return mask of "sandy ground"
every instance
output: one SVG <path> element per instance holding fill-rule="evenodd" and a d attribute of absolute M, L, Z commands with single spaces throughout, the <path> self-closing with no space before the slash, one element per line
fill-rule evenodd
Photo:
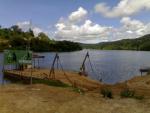
<path fill-rule="evenodd" d="M 121 99 L 118 97 L 113 98 L 115 99 L 108 99 L 102 98 L 102 97 L 99 93 L 89 92 L 83 95 L 80 94 L 75 92 L 70 89 L 59 88 L 42 85 L 23 86 L 21 85 L 7 85 L 5 86 L 1 86 L 0 89 L 0 113 L 150 113 L 150 99 L 143 100 L 129 99 Z"/>
<path fill-rule="evenodd" d="M 78 73 L 74 72 L 65 71 L 65 75 L 64 76 L 64 72 L 60 70 L 55 70 L 55 79 L 59 80 L 67 84 L 74 85 L 77 87 L 87 90 L 91 90 L 99 88 L 101 86 L 100 82 L 92 80 L 87 77 L 79 75 Z M 38 78 L 45 79 L 45 78 L 49 79 L 49 70 L 47 69 L 33 69 L 32 72 L 32 76 Z M 26 70 L 22 71 L 16 70 L 11 70 L 13 71 L 8 71 L 6 72 L 11 74 L 9 75 L 13 75 L 10 73 L 12 73 L 20 77 L 20 73 L 21 75 L 22 76 L 26 76 L 30 77 L 31 73 L 31 70 Z"/>
<path fill-rule="evenodd" d="M 85 92 L 85 94 L 80 94 L 76 92 L 75 92 L 70 88 L 61 88 L 48 86 L 40 84 L 32 85 L 17 85 L 15 84 L 0 86 L 0 113 L 150 113 L 150 82 L 150 76 L 145 76 L 141 77 L 137 77 L 130 80 L 125 83 L 114 85 L 113 86 L 109 85 L 103 85 L 100 87 L 108 87 L 112 89 L 114 94 L 114 98 L 112 99 L 107 99 L 102 97 L 98 90 Z M 131 88 L 135 90 L 140 94 L 143 94 L 145 98 L 141 100 L 125 98 L 125 99 L 120 98 L 118 94 L 120 90 L 125 87 Z"/>

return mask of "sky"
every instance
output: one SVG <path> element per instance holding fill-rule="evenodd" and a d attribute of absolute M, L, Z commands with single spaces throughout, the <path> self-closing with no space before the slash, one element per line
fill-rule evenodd
<path fill-rule="evenodd" d="M 41 31 L 45 33 L 51 38 L 58 40 L 66 40 L 85 43 L 94 43 L 112 41 L 124 39 L 130 39 L 139 37 L 150 33 L 150 0 L 0 0 L 0 25 L 3 27 L 9 27 L 13 25 L 18 25 L 22 30 L 26 31 L 31 27 L 36 37 Z"/>

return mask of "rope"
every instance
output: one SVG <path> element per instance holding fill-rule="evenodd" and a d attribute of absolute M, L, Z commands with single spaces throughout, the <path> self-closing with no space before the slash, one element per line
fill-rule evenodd
<path fill-rule="evenodd" d="M 69 82 L 73 85 L 72 82 L 66 74 L 64 70 L 63 71 L 63 67 L 61 63 L 60 59 L 58 59 L 60 66 L 64 74 L 64 75 Z"/>
<path fill-rule="evenodd" d="M 101 82 L 102 78 L 99 79 L 100 78 L 99 77 L 95 71 L 91 62 L 90 57 L 88 57 L 90 66 L 91 68 L 93 74 L 94 72 L 94 74 L 97 78 L 98 76 L 98 80 L 100 80 Z M 94 67 L 95 67 L 95 66 L 94 65 Z"/>

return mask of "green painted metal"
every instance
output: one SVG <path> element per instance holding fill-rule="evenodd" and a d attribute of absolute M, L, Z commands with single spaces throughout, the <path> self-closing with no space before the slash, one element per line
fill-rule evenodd
<path fill-rule="evenodd" d="M 22 50 L 5 50 L 4 53 L 4 65 L 13 64 L 31 64 L 32 62 L 32 51 Z"/>

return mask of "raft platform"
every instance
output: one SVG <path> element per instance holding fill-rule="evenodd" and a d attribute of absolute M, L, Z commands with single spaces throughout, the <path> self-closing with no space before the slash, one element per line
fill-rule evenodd
<path fill-rule="evenodd" d="M 150 72 L 150 67 L 146 68 L 142 68 L 138 70 L 141 72 L 141 77 L 143 72 L 144 73 Z"/>
<path fill-rule="evenodd" d="M 91 80 L 90 78 L 83 76 L 79 75 L 78 73 L 74 72 L 65 71 L 65 75 L 64 76 L 64 71 L 59 70 L 55 70 L 55 80 L 58 80 L 69 85 L 73 85 L 72 86 L 88 90 L 92 90 L 95 89 L 100 88 L 101 84 L 101 83 L 97 82 L 99 81 Z M 7 78 L 21 80 L 25 81 L 29 83 L 30 83 L 31 78 L 32 76 L 32 79 L 50 80 L 51 80 L 48 75 L 49 75 L 50 71 L 49 69 L 24 69 L 23 71 L 21 70 L 5 70 L 4 72 L 4 76 Z M 69 81 L 68 79 L 69 77 Z"/>

